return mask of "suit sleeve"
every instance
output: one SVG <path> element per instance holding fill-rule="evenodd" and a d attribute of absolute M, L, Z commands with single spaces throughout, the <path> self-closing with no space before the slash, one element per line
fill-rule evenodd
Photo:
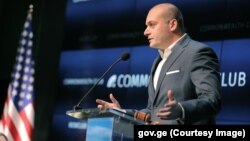
<path fill-rule="evenodd" d="M 195 88 L 195 92 L 198 98 L 180 102 L 184 109 L 185 115 L 185 122 L 190 123 L 207 118 L 211 116 L 211 117 L 216 115 L 220 109 L 221 104 L 220 95 L 220 81 L 219 66 L 219 62 L 217 57 L 213 50 L 207 47 L 198 50 L 195 54 L 191 61 L 190 78 Z"/>
<path fill-rule="evenodd" d="M 151 103 L 151 99 L 149 97 L 148 100 L 147 107 L 145 109 L 141 109 L 140 111 L 145 113 L 149 113 L 150 115 L 151 109 L 151 105 L 150 107 Z"/>

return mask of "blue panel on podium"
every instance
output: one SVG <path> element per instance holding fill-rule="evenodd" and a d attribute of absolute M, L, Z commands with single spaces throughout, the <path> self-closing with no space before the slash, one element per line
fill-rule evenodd
<path fill-rule="evenodd" d="M 86 141 L 112 141 L 112 137 L 113 127 L 114 119 L 112 118 L 90 118 L 89 120 L 88 118 L 87 128 Z"/>

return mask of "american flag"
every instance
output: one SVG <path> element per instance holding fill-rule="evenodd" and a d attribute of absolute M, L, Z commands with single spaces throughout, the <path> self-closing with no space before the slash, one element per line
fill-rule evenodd
<path fill-rule="evenodd" d="M 32 141 L 32 132 L 34 125 L 34 102 L 33 104 L 34 96 L 34 90 L 33 86 L 34 80 L 34 63 L 32 55 L 33 38 L 32 25 L 32 14 L 33 8 L 31 5 L 24 25 L 23 30 L 21 34 L 20 42 L 17 51 L 16 61 L 14 67 L 11 77 L 11 81 L 8 88 L 8 92 L 3 111 L 2 117 L 0 121 L 0 133 L 3 133 L 7 137 L 9 141 Z"/>

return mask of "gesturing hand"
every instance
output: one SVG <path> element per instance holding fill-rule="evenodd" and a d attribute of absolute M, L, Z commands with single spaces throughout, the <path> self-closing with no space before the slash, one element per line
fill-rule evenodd
<path fill-rule="evenodd" d="M 168 90 L 167 94 L 168 100 L 168 101 L 164 106 L 164 107 L 159 109 L 159 111 L 156 115 L 160 118 L 162 119 L 166 119 L 170 120 L 180 118 L 182 117 L 182 110 L 180 106 L 175 99 L 173 95 L 173 94 L 172 90 Z"/>
<path fill-rule="evenodd" d="M 112 93 L 109 95 L 111 102 L 108 102 L 100 99 L 96 99 L 96 101 L 98 104 L 97 108 L 101 110 L 102 109 L 112 108 L 116 108 L 121 109 L 119 102 L 116 100 L 112 94 Z"/>

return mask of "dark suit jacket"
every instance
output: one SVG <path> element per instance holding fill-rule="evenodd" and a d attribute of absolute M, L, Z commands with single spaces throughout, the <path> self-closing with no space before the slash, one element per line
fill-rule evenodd
<path fill-rule="evenodd" d="M 167 94 L 167 90 L 172 90 L 175 98 L 184 108 L 185 114 L 184 124 L 215 124 L 215 117 L 220 109 L 220 85 L 219 64 L 218 59 L 216 55 L 213 50 L 206 45 L 199 42 L 192 40 L 187 34 L 172 48 L 172 52 L 163 66 L 159 77 L 158 84 L 156 90 L 154 90 L 153 83 L 153 75 L 161 58 L 159 55 L 155 60 L 151 70 L 151 76 L 149 81 L 148 92 L 148 103 L 147 108 L 142 110 L 143 112 L 150 113 L 152 121 L 159 121 L 164 124 L 177 124 L 176 120 L 162 120 L 155 116 L 160 108 L 168 101 Z"/>

